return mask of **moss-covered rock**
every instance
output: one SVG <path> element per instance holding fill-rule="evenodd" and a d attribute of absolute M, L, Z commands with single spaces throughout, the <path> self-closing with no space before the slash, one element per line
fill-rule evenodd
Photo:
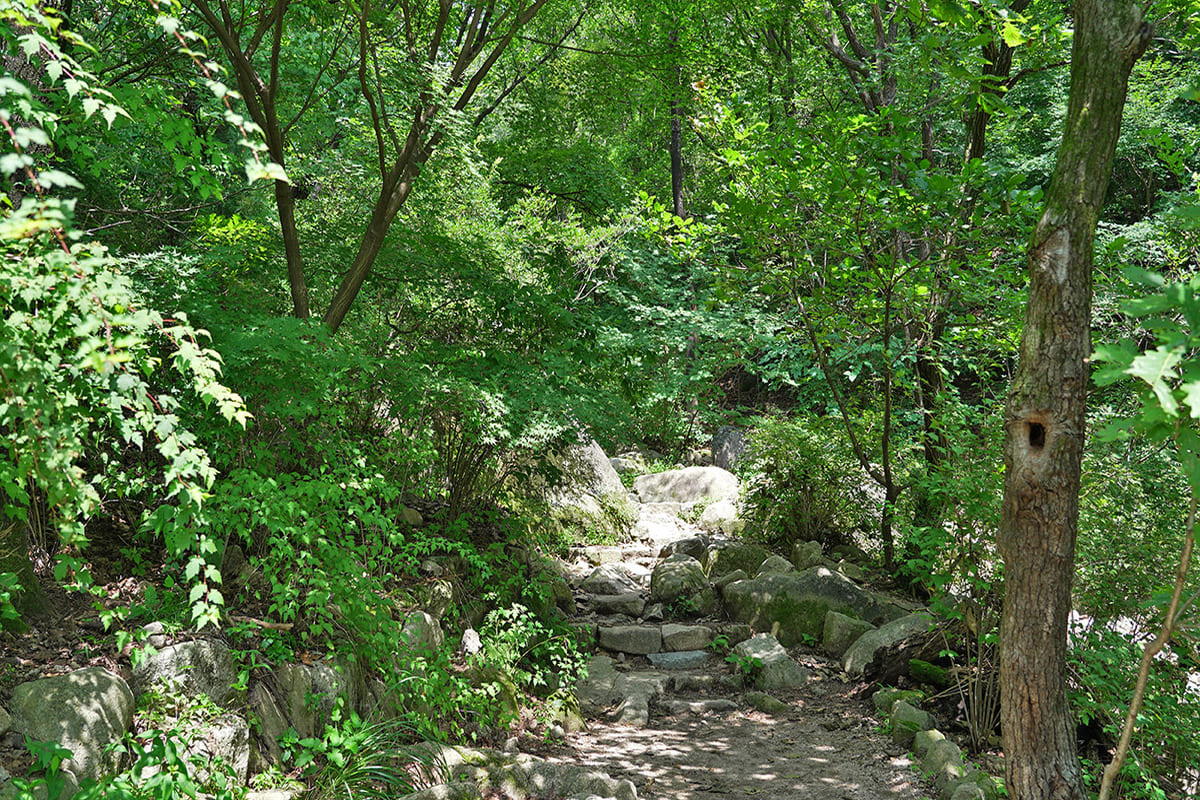
<path fill-rule="evenodd" d="M 754 579 L 728 584 L 723 591 L 723 598 L 731 620 L 750 624 L 755 630 L 773 633 L 787 647 L 806 640 L 818 641 L 823 633 L 826 615 L 830 610 L 871 621 L 885 621 L 898 615 L 898 611 L 882 598 L 864 590 L 841 575 L 823 567 L 817 567 L 798 574 L 766 575 Z"/>

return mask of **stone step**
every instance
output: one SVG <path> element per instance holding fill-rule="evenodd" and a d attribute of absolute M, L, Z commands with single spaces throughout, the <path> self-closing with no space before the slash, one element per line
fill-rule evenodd
<path fill-rule="evenodd" d="M 682 651 L 662 652 L 648 654 L 648 658 L 653 666 L 660 669 L 671 670 L 696 669 L 703 667 L 713 662 L 715 657 L 711 652 L 700 650 L 684 650 Z"/>
<path fill-rule="evenodd" d="M 723 699 L 687 700 L 666 700 L 659 705 L 671 715 L 678 715 L 688 713 L 700 715 L 711 713 L 727 713 L 731 711 L 736 711 L 740 708 L 737 703 L 731 700 L 722 698 Z"/>
<path fill-rule="evenodd" d="M 648 613 L 644 613 L 641 623 L 632 620 L 627 624 L 612 624 L 607 621 L 577 621 L 572 625 L 579 633 L 579 641 L 583 646 L 593 641 L 603 649 L 613 652 L 643 656 L 659 652 L 704 651 L 720 636 L 723 646 L 733 646 L 750 638 L 754 632 L 748 625 L 736 623 L 684 624 L 676 623 L 648 624 Z"/>
<path fill-rule="evenodd" d="M 718 631 L 713 627 L 705 625 L 685 625 L 669 623 L 661 625 L 634 624 L 628 625 L 598 625 L 597 642 L 603 649 L 634 655 L 648 655 L 652 653 L 702 650 L 715 640 Z"/>

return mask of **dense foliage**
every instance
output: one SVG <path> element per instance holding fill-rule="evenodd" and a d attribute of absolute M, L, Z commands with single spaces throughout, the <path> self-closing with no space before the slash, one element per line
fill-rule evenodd
<path fill-rule="evenodd" d="M 0 128 L 0 440 L 0 622 L 16 630 L 40 612 L 43 582 L 95 590 L 88 571 L 104 552 L 150 588 L 133 607 L 105 610 L 119 629 L 157 619 L 250 637 L 231 612 L 247 610 L 287 627 L 268 648 L 271 659 L 314 651 L 388 674 L 403 724 L 383 729 L 345 713 L 323 737 L 289 743 L 296 767 L 332 794 L 358 753 L 417 737 L 485 738 L 522 719 L 518 693 L 547 720 L 564 711 L 559 684 L 580 668 L 571 636 L 554 612 L 554 578 L 541 556 L 564 551 L 570 536 L 612 536 L 612 527 L 550 523 L 561 454 L 582 437 L 680 462 L 727 422 L 750 430 L 751 454 L 741 467 L 748 534 L 785 552 L 801 539 L 867 550 L 887 582 L 952 612 L 995 607 L 1003 579 L 996 554 L 1004 396 L 1013 371 L 1025 280 L 1023 254 L 1053 162 L 1063 117 L 1071 21 L 1060 4 L 767 2 L 570 3 L 305 2 L 147 4 L 0 0 Z M 1198 472 L 1195 275 L 1200 258 L 1197 10 L 1164 3 L 1151 52 L 1137 65 L 1098 242 L 1094 326 L 1097 373 L 1081 508 L 1072 702 L 1080 723 L 1109 747 L 1128 707 L 1143 642 L 1162 622 Z M 1200 756 L 1193 602 L 1178 611 L 1167 657 L 1155 661 L 1134 750 L 1119 787 L 1126 797 L 1178 796 Z M 453 573 L 450 617 L 484 636 L 471 664 L 434 650 L 396 671 L 395 646 L 434 569 Z M 245 557 L 254 580 L 221 580 L 233 551 Z M 138 763 L 163 756 L 171 737 L 140 742 Z M 994 629 L 977 625 L 979 654 L 994 645 Z M 138 769 L 115 784 L 132 793 Z"/>

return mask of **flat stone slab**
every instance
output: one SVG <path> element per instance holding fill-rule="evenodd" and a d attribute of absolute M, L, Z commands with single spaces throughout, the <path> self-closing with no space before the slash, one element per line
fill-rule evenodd
<path fill-rule="evenodd" d="M 606 773 L 578 765 L 553 763 L 525 754 L 510 754 L 479 748 L 427 745 L 434 763 L 441 763 L 448 780 L 455 782 L 471 782 L 486 796 L 504 796 L 520 800 L 554 797 L 569 798 L 608 798 L 612 800 L 637 800 L 637 789 L 630 780 L 613 778 Z"/>
<path fill-rule="evenodd" d="M 614 716 L 615 722 L 636 727 L 646 727 L 649 722 L 649 708 L 651 700 L 662 696 L 665 692 L 668 681 L 667 676 L 651 672 L 644 673 L 631 673 L 621 676 L 616 683 L 617 692 L 622 698 Z"/>
<path fill-rule="evenodd" d="M 580 585 L 581 590 L 590 594 L 599 595 L 617 595 L 638 592 L 641 587 L 638 578 L 634 576 L 627 565 L 619 563 L 609 563 L 596 567 Z"/>
<path fill-rule="evenodd" d="M 642 503 L 661 503 L 670 502 L 689 503 L 707 499 L 717 499 L 736 496 L 738 492 L 738 479 L 731 473 L 717 467 L 688 467 L 681 469 L 641 476 L 635 480 L 633 491 Z"/>
<path fill-rule="evenodd" d="M 584 546 L 581 551 L 582 555 L 590 562 L 597 565 L 620 562 L 624 559 L 625 555 L 623 549 L 617 546 L 600 545 Z"/>
<path fill-rule="evenodd" d="M 633 617 L 640 617 L 644 610 L 646 603 L 645 599 L 638 593 L 624 593 L 616 595 L 592 595 L 588 597 L 588 602 L 592 609 L 598 613 L 605 614 L 623 614 Z"/>
<path fill-rule="evenodd" d="M 747 692 L 746 699 L 747 703 L 754 709 L 768 714 L 775 715 L 787 713 L 791 708 L 788 704 L 781 701 L 767 693 L 759 691 Z"/>
<path fill-rule="evenodd" d="M 741 680 L 734 675 L 706 673 L 708 674 L 674 675 L 671 680 L 671 686 L 674 692 L 703 692 L 717 690 L 728 690 L 735 691 L 741 689 Z"/>
<path fill-rule="evenodd" d="M 646 655 L 660 652 L 662 648 L 662 635 L 659 626 L 632 626 L 603 626 L 598 629 L 598 641 L 600 646 L 609 650 L 637 655 Z"/>
<path fill-rule="evenodd" d="M 705 651 L 697 650 L 665 652 L 647 654 L 648 658 L 656 668 L 671 670 L 699 668 L 707 664 L 711 659 L 711 654 Z"/>
<path fill-rule="evenodd" d="M 677 651 L 700 650 L 706 647 L 714 640 L 715 632 L 709 626 L 690 626 L 675 624 L 664 624 L 661 629 L 664 649 L 668 651 Z"/>
<path fill-rule="evenodd" d="M 617 723 L 640 727 L 648 725 L 650 700 L 664 695 L 670 676 L 653 671 L 631 672 L 618 672 L 612 658 L 602 655 L 592 656 L 588 666 L 588 676 L 576 685 L 576 694 L 582 707 L 595 715 L 616 704 L 612 719 Z"/>
<path fill-rule="evenodd" d="M 670 714 L 674 715 L 688 713 L 696 714 L 717 713 L 726 713 L 738 710 L 738 706 L 734 701 L 727 699 L 691 700 L 671 700 L 661 703 L 662 707 Z"/>

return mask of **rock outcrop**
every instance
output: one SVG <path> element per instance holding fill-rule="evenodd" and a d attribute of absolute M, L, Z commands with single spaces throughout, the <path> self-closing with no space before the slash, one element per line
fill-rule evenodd
<path fill-rule="evenodd" d="M 72 752 L 72 757 L 61 766 L 76 778 L 98 780 L 116 773 L 123 766 L 121 756 L 108 746 L 118 743 L 131 728 L 134 714 L 134 695 L 128 684 L 120 677 L 100 667 L 90 667 L 65 674 L 20 684 L 13 689 L 11 716 L 12 729 L 33 740 L 56 743 Z"/>
<path fill-rule="evenodd" d="M 823 567 L 817 567 L 798 574 L 770 574 L 726 585 L 723 590 L 723 598 L 731 619 L 749 624 L 756 630 L 772 633 L 785 645 L 790 646 L 805 641 L 818 642 L 823 633 L 826 614 L 831 610 L 871 621 L 891 621 L 902 613 L 885 600 L 861 588 L 842 575 Z"/>
<path fill-rule="evenodd" d="M 677 503 L 688 504 L 707 500 L 714 501 L 726 498 L 736 498 L 738 491 L 738 480 L 732 473 L 718 467 L 688 467 L 681 469 L 640 476 L 634 482 L 634 493 L 641 503 Z"/>

